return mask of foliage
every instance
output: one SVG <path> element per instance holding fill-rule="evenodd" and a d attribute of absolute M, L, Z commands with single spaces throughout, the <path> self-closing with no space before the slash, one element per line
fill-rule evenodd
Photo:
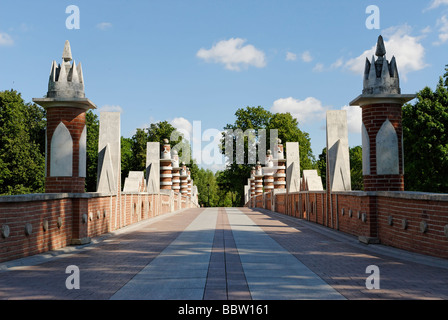
<path fill-rule="evenodd" d="M 362 148 L 361 146 L 357 146 L 349 149 L 350 160 L 351 182 L 352 190 L 364 190 L 363 178 L 362 161 Z"/>
<path fill-rule="evenodd" d="M 274 114 L 266 110 L 262 106 L 250 107 L 238 109 L 235 114 L 236 119 L 234 124 L 227 124 L 223 129 L 234 131 L 239 129 L 243 132 L 249 129 L 253 129 L 257 131 L 261 129 L 266 129 L 266 135 L 267 149 L 269 149 L 270 141 L 270 130 L 274 129 L 278 130 L 278 138 L 281 139 L 284 145 L 288 142 L 299 142 L 300 154 L 301 170 L 315 168 L 315 160 L 312 152 L 310 139 L 308 134 L 301 131 L 297 120 L 290 113 Z M 244 164 L 238 164 L 236 161 L 236 147 L 233 148 L 233 161 L 227 165 L 226 170 L 220 174 L 218 181 L 220 187 L 224 192 L 232 194 L 232 206 L 240 206 L 244 204 L 244 185 L 246 185 L 252 168 L 254 164 L 248 164 L 248 152 L 245 152 Z M 226 150 L 224 140 L 222 146 L 222 153 L 226 155 Z M 248 150 L 248 138 L 245 138 L 245 145 L 244 150 Z M 234 146 L 236 146 L 236 139 L 234 136 Z"/>
<path fill-rule="evenodd" d="M 7 195 L 34 193 L 44 193 L 45 177 L 45 111 L 40 107 L 34 104 L 25 103 L 21 96 L 21 94 L 14 90 L 0 92 L 0 194 Z"/>
<path fill-rule="evenodd" d="M 87 155 L 86 166 L 86 177 L 85 182 L 86 188 L 86 192 L 96 192 L 97 186 L 97 178 L 98 156 L 98 150 L 99 128 L 99 121 L 98 117 L 91 109 L 86 112 L 87 139 L 87 146 L 86 151 Z"/>
<path fill-rule="evenodd" d="M 417 93 L 417 98 L 414 104 L 406 104 L 403 108 L 403 130 L 404 152 L 405 174 L 405 189 L 411 191 L 420 191 L 427 192 L 448 193 L 448 79 L 448 64 L 443 79 L 441 76 L 434 92 L 431 88 L 426 87 Z"/>
<path fill-rule="evenodd" d="M 133 171 L 132 169 L 133 157 L 134 159 L 132 152 L 132 140 L 131 138 L 127 138 L 121 137 L 121 187 L 123 190 L 125 180 L 128 175 L 129 171 Z"/>
<path fill-rule="evenodd" d="M 315 169 L 315 161 L 311 146 L 311 141 L 308 133 L 304 132 L 299 129 L 299 124 L 297 119 L 293 117 L 290 113 L 278 113 L 273 115 L 269 122 L 268 129 L 277 129 L 279 137 L 285 145 L 287 141 L 288 142 L 299 142 L 300 161 L 301 173 L 304 170 Z"/>
<path fill-rule="evenodd" d="M 326 191 L 327 186 L 326 188 L 327 178 L 326 179 L 327 156 L 327 148 L 324 148 L 318 158 L 317 163 L 317 167 L 318 173 L 322 180 L 323 187 Z"/>

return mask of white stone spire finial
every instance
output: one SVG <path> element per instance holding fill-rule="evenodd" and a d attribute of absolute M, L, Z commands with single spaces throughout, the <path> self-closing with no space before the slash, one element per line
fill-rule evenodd
<path fill-rule="evenodd" d="M 62 58 L 62 62 L 59 66 L 54 60 L 52 63 L 48 87 L 47 98 L 85 98 L 84 87 L 84 83 L 82 70 L 80 62 L 77 66 L 73 60 L 69 41 L 65 42 Z"/>
<path fill-rule="evenodd" d="M 395 57 L 393 57 L 391 63 L 386 59 L 386 50 L 383 38 L 380 34 L 378 38 L 375 54 L 378 57 L 375 61 L 375 56 L 372 56 L 372 61 L 366 60 L 364 76 L 364 83 L 363 94 L 373 95 L 374 94 L 400 94 L 401 92 L 397 67 Z"/>
<path fill-rule="evenodd" d="M 384 41 L 382 36 L 380 35 L 377 42 L 377 46 L 375 55 L 379 57 L 381 57 L 385 56 L 386 52 Z"/>
<path fill-rule="evenodd" d="M 70 44 L 68 40 L 66 40 L 64 47 L 62 58 L 64 61 L 65 62 L 70 61 L 72 60 L 72 56 Z"/>

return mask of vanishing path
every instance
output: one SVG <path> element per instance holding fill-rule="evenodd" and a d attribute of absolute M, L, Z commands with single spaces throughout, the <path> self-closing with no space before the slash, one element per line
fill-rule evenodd
<path fill-rule="evenodd" d="M 448 299 L 448 261 L 410 253 L 380 245 L 365 246 L 352 237 L 311 223 L 264 210 L 255 210 L 244 208 L 208 208 L 184 210 L 151 219 L 97 239 L 90 245 L 78 248 L 67 248 L 59 252 L 46 254 L 0 264 L 0 299 L 143 300 L 276 300 L 317 299 L 321 300 L 350 299 Z M 380 289 L 368 290 L 366 286 L 366 268 L 371 265 L 378 266 L 380 273 Z M 65 272 L 68 266 L 78 266 L 80 274 L 80 288 L 69 290 L 66 286 L 66 281 L 70 274 Z"/>

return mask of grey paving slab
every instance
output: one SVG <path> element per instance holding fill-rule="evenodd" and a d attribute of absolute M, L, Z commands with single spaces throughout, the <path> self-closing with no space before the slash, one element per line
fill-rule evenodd
<path fill-rule="evenodd" d="M 345 298 L 276 242 L 259 227 L 248 217 L 238 209 L 226 209 L 236 244 L 240 257 L 252 298 L 255 300 L 309 300 L 313 299 L 326 300 L 343 300 Z"/>
<path fill-rule="evenodd" d="M 207 278 L 208 269 L 215 231 L 218 209 L 208 209 L 199 215 L 166 249 L 131 280 L 112 296 L 110 300 L 202 300 Z"/>

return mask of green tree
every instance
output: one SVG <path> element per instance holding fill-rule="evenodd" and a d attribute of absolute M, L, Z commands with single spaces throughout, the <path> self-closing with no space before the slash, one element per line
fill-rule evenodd
<path fill-rule="evenodd" d="M 132 171 L 133 158 L 132 149 L 132 140 L 131 138 L 127 138 L 121 137 L 121 187 L 123 190 L 125 180 L 128 175 L 129 171 Z"/>
<path fill-rule="evenodd" d="M 448 86 L 448 64 L 444 76 L 439 78 L 439 81 L 434 92 L 431 88 L 426 87 L 417 93 L 416 101 L 412 104 L 406 104 L 403 108 L 403 130 L 404 152 L 405 174 L 405 184 L 406 190 L 415 191 L 446 193 L 448 192 Z"/>
<path fill-rule="evenodd" d="M 284 145 L 288 142 L 299 142 L 301 162 L 301 170 L 306 169 L 311 169 L 315 167 L 315 160 L 312 152 L 310 139 L 308 134 L 303 132 L 299 128 L 299 122 L 290 113 L 274 114 L 266 110 L 262 106 L 250 107 L 239 109 L 235 112 L 236 119 L 234 124 L 229 124 L 223 128 L 234 132 L 239 129 L 244 132 L 249 129 L 253 129 L 256 131 L 262 129 L 266 130 L 267 150 L 270 144 L 270 130 L 274 129 L 278 130 L 278 138 L 281 139 Z M 232 192 L 233 206 L 240 206 L 244 204 L 244 185 L 246 185 L 252 168 L 254 164 L 248 164 L 248 152 L 245 152 L 245 164 L 236 164 L 236 146 L 233 150 L 233 162 L 229 163 L 225 171 L 221 173 L 218 182 L 221 189 L 226 193 Z M 244 150 L 248 151 L 248 139 L 246 136 Z M 223 142 L 222 154 L 226 153 L 224 140 Z M 234 145 L 235 147 L 237 142 L 234 136 Z"/>
<path fill-rule="evenodd" d="M 21 96 L 21 94 L 14 90 L 0 92 L 0 194 L 7 195 L 34 193 L 39 193 L 44 192 L 45 178 L 45 127 L 46 123 L 44 110 L 35 104 L 25 103 Z"/>
<path fill-rule="evenodd" d="M 134 134 L 131 139 L 131 145 L 132 161 L 130 166 L 129 171 L 144 171 L 146 166 L 146 160 L 147 142 L 150 142 L 147 132 L 143 129 L 138 128 Z"/>
<path fill-rule="evenodd" d="M 327 159 L 327 148 L 325 148 L 321 151 L 323 152 L 320 154 L 316 164 L 317 164 L 317 167 L 318 173 L 320 176 L 322 180 L 323 187 L 326 191 L 327 186 L 326 185 L 327 181 L 326 177 Z"/>
<path fill-rule="evenodd" d="M 99 120 L 97 115 L 92 112 L 92 110 L 88 110 L 86 113 L 87 139 L 87 143 L 86 152 L 87 156 L 86 165 L 86 177 L 85 182 L 86 188 L 86 192 L 96 192 L 97 186 L 97 178 L 98 158 L 99 124 Z"/>
<path fill-rule="evenodd" d="M 225 193 L 232 192 L 236 192 L 237 196 L 231 206 L 239 206 L 243 205 L 244 199 L 243 190 L 251 171 L 253 165 L 236 163 L 236 147 L 234 147 L 233 150 L 233 162 L 229 163 L 225 171 L 220 176 L 218 181 L 220 189 Z M 227 124 L 223 129 L 233 132 L 237 130 L 241 130 L 244 132 L 249 129 L 259 130 L 260 129 L 268 129 L 270 120 L 273 114 L 266 110 L 262 106 L 257 107 L 250 107 L 238 109 L 235 114 L 236 119 L 234 124 Z M 244 150 L 248 151 L 248 139 L 246 136 L 244 143 Z M 222 149 L 222 153 L 226 154 L 225 144 L 223 139 Z M 248 152 L 245 152 L 245 157 L 244 162 L 248 163 Z M 269 130 L 267 130 L 267 137 L 266 141 L 270 141 L 269 134 Z M 233 145 L 236 146 L 236 142 L 236 137 L 233 137 Z"/>
<path fill-rule="evenodd" d="M 285 145 L 287 141 L 288 142 L 299 142 L 300 159 L 301 173 L 304 170 L 308 170 L 316 168 L 314 154 L 313 156 L 311 145 L 311 141 L 308 133 L 302 132 L 299 128 L 299 124 L 297 119 L 293 117 L 290 113 L 276 113 L 278 114 L 273 114 L 269 122 L 268 127 L 270 129 L 277 129 L 279 137 Z"/>
<path fill-rule="evenodd" d="M 197 179 L 196 174 L 198 170 L 197 164 L 191 159 L 190 143 L 184 139 L 183 135 L 178 132 L 171 124 L 166 121 L 156 123 L 152 123 L 149 127 L 144 129 L 138 128 L 135 133 L 131 138 L 126 138 L 122 137 L 121 142 L 121 152 L 122 172 L 121 177 L 122 187 L 124 186 L 124 182 L 130 171 L 146 171 L 146 164 L 147 142 L 158 142 L 163 145 L 165 139 L 168 139 L 172 149 L 173 150 L 178 150 L 180 159 L 185 155 L 187 158 L 186 162 L 191 172 L 191 176 L 193 180 Z"/>
<path fill-rule="evenodd" d="M 198 198 L 200 206 L 209 207 L 213 207 L 217 206 L 219 198 L 218 193 L 218 187 L 214 173 L 210 169 L 199 168 L 196 173 L 194 179 L 194 183 L 198 188 L 198 192 L 199 194 Z"/>
<path fill-rule="evenodd" d="M 351 182 L 352 190 L 357 190 L 361 191 L 364 190 L 363 178 L 362 163 L 362 148 L 361 146 L 357 146 L 349 149 L 350 159 Z"/>

